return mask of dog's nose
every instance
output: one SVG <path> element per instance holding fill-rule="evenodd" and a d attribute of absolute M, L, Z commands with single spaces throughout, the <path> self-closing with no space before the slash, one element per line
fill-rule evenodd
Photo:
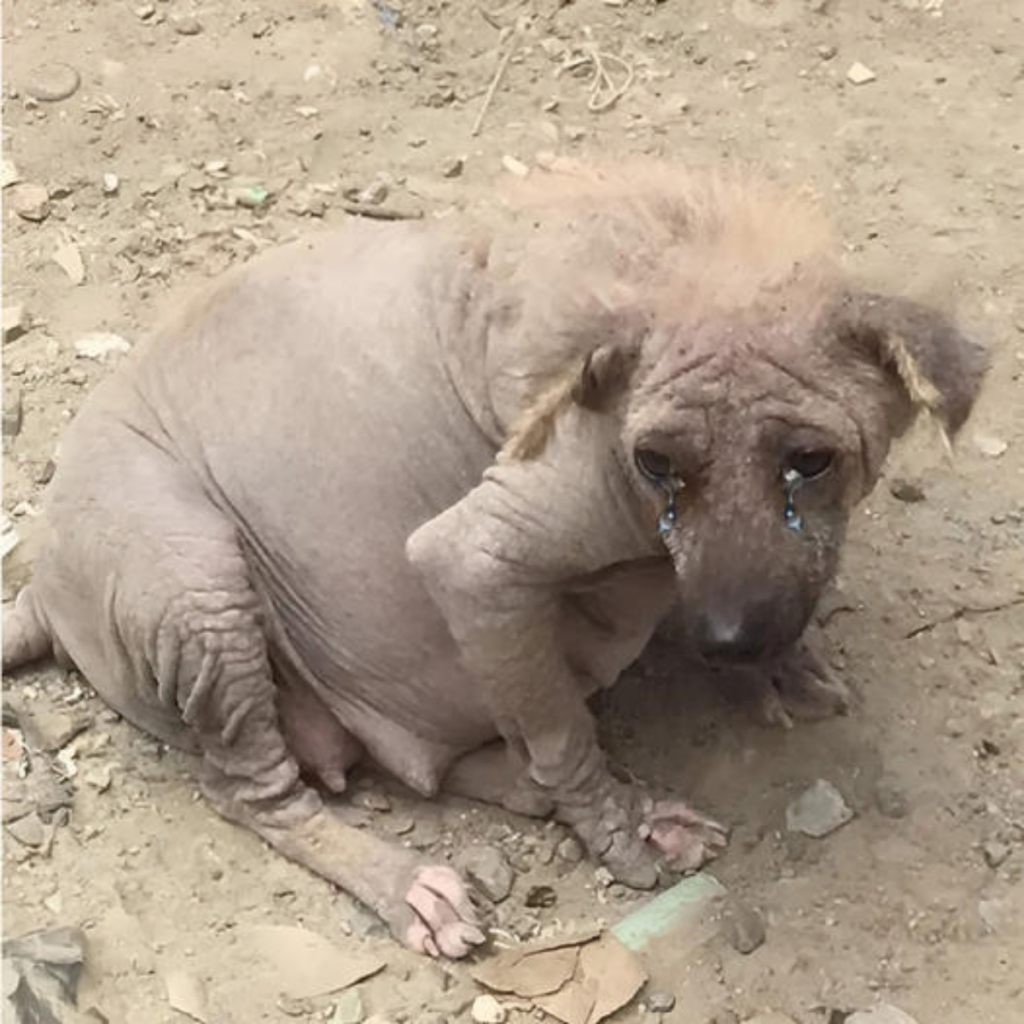
<path fill-rule="evenodd" d="M 756 660 L 763 652 L 766 639 L 762 634 L 762 630 L 754 628 L 752 622 L 745 617 L 735 616 L 709 615 L 703 618 L 699 625 L 697 633 L 697 644 L 700 654 L 706 658 L 734 661 Z"/>

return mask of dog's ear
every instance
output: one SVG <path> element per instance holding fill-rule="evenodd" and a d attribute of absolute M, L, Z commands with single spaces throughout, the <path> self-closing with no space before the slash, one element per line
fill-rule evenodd
<path fill-rule="evenodd" d="M 839 305 L 837 324 L 842 339 L 853 345 L 864 355 L 890 372 L 901 396 L 895 434 L 902 433 L 908 427 L 915 413 L 923 410 L 933 415 L 946 437 L 953 437 L 966 421 L 973 407 L 989 364 L 988 353 L 980 344 L 968 338 L 942 313 L 908 299 L 865 293 L 845 295 Z"/>

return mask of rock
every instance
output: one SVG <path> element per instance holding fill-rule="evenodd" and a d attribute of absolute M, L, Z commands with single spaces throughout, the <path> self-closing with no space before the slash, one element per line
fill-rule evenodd
<path fill-rule="evenodd" d="M 20 174 L 14 162 L 8 159 L 3 159 L 0 163 L 0 188 L 5 189 L 18 183 L 21 181 Z"/>
<path fill-rule="evenodd" d="M 832 60 L 838 53 L 838 48 L 833 44 L 822 44 L 817 47 L 816 51 L 821 59 L 824 61 Z"/>
<path fill-rule="evenodd" d="M 79 339 L 73 344 L 77 357 L 98 360 L 102 360 L 112 353 L 127 353 L 132 349 L 129 342 L 121 336 L 108 332 L 90 332 Z"/>
<path fill-rule="evenodd" d="M 530 167 L 515 157 L 507 154 L 502 157 L 502 165 L 505 170 L 514 175 L 521 178 L 527 178 L 530 172 Z"/>
<path fill-rule="evenodd" d="M 471 1015 L 476 1024 L 504 1024 L 507 1018 L 507 1011 L 493 995 L 485 994 L 475 998 L 471 1007 Z"/>
<path fill-rule="evenodd" d="M 900 501 L 907 503 L 919 503 L 924 501 L 926 497 L 925 491 L 919 482 L 908 478 L 896 477 L 889 482 L 889 490 L 893 497 Z"/>
<path fill-rule="evenodd" d="M 916 1020 L 898 1008 L 889 1004 L 882 1004 L 869 1010 L 855 1012 L 847 1018 L 845 1024 L 919 1024 Z"/>
<path fill-rule="evenodd" d="M 442 167 L 441 172 L 444 177 L 450 179 L 460 177 L 464 171 L 466 160 L 464 156 L 456 156 L 447 160 Z"/>
<path fill-rule="evenodd" d="M 2 339 L 4 345 L 22 336 L 28 330 L 29 325 L 24 306 L 18 305 L 4 306 L 2 310 Z"/>
<path fill-rule="evenodd" d="M 26 94 L 37 100 L 45 102 L 59 102 L 67 99 L 78 90 L 81 80 L 78 71 L 67 63 L 46 63 L 35 68 L 28 76 L 24 89 Z"/>
<path fill-rule="evenodd" d="M 105 792 L 110 788 L 113 778 L 113 773 L 110 765 L 104 765 L 92 768 L 83 773 L 82 777 L 85 782 L 96 789 L 100 793 Z"/>
<path fill-rule="evenodd" d="M 1008 443 L 1004 440 L 1000 438 L 988 435 L 980 434 L 975 434 L 973 438 L 973 442 L 976 449 L 984 456 L 988 458 L 999 458 L 1008 450 Z"/>
<path fill-rule="evenodd" d="M 662 1014 L 669 1013 L 675 1008 L 676 1002 L 676 997 L 670 993 L 656 991 L 647 995 L 644 1001 L 647 1007 L 650 1012 Z"/>
<path fill-rule="evenodd" d="M 351 988 L 344 992 L 336 999 L 332 1013 L 328 1020 L 329 1024 L 362 1024 L 365 1016 L 365 1011 L 359 989 Z"/>
<path fill-rule="evenodd" d="M 83 283 L 85 279 L 85 268 L 80 251 L 75 244 L 68 242 L 58 247 L 51 258 L 67 275 L 73 284 L 77 286 Z"/>
<path fill-rule="evenodd" d="M 22 388 L 15 386 L 4 387 L 2 418 L 2 437 L 7 438 L 14 438 L 21 432 L 23 421 L 23 409 Z"/>
<path fill-rule="evenodd" d="M 558 844 L 556 851 L 558 857 L 567 863 L 575 865 L 582 861 L 584 854 L 583 848 L 580 842 L 573 836 L 568 836 Z"/>
<path fill-rule="evenodd" d="M 978 914 L 987 930 L 992 933 L 998 933 L 1013 925 L 1016 920 L 1016 914 L 1012 901 L 1006 898 L 996 899 L 981 899 L 978 904 Z"/>
<path fill-rule="evenodd" d="M 830 783 L 820 778 L 799 797 L 789 805 L 786 811 L 786 824 L 789 831 L 799 832 L 814 838 L 820 838 L 831 833 L 852 819 L 854 815 L 838 790 Z"/>
<path fill-rule="evenodd" d="M 491 846 L 474 846 L 464 851 L 456 860 L 456 865 L 493 903 L 500 903 L 509 896 L 514 879 L 514 873 L 505 856 L 500 850 Z"/>
<path fill-rule="evenodd" d="M 379 205 L 387 199 L 390 191 L 390 183 L 388 179 L 378 176 L 367 186 L 356 194 L 355 200 L 358 202 L 371 205 Z"/>
<path fill-rule="evenodd" d="M 989 841 L 984 844 L 982 848 L 983 857 L 987 865 L 994 869 L 1002 865 L 1009 857 L 1012 851 L 1008 844 L 997 841 Z"/>
<path fill-rule="evenodd" d="M 909 812 L 909 801 L 904 791 L 891 779 L 883 778 L 876 783 L 875 790 L 875 804 L 880 813 L 887 818 L 898 819 L 904 818 Z"/>
<path fill-rule="evenodd" d="M 538 909 L 548 909 L 555 906 L 557 902 L 557 895 L 555 891 L 551 886 L 545 885 L 534 885 L 527 892 L 524 900 L 524 904 L 527 908 Z"/>
<path fill-rule="evenodd" d="M 752 953 L 764 943 L 766 935 L 763 919 L 755 909 L 741 900 L 729 897 L 723 908 L 721 918 L 722 933 L 731 946 L 738 952 L 745 955 Z"/>
<path fill-rule="evenodd" d="M 203 30 L 201 23 L 196 17 L 189 15 L 182 15 L 172 19 L 172 24 L 175 32 L 179 35 L 188 37 L 200 34 Z"/>
<path fill-rule="evenodd" d="M 8 694 L 6 698 L 7 707 L 15 716 L 28 746 L 32 749 L 48 752 L 55 752 L 68 744 L 72 739 L 91 725 L 93 717 L 86 713 L 57 706 L 47 706 L 44 702 L 34 701 L 31 706 L 22 695 Z"/>
<path fill-rule="evenodd" d="M 735 64 L 739 66 L 751 66 L 757 63 L 757 55 L 755 51 L 751 50 L 743 50 L 735 57 Z"/>
<path fill-rule="evenodd" d="M 105 195 L 115 195 L 119 191 L 120 183 L 119 175 L 111 172 L 103 173 L 102 180 L 102 188 Z"/>
<path fill-rule="evenodd" d="M 48 191 L 44 186 L 32 183 L 22 183 L 12 187 L 9 201 L 16 214 L 23 219 L 32 222 L 41 222 L 47 218 L 51 211 Z"/>
<path fill-rule="evenodd" d="M 876 75 L 869 67 L 858 61 L 852 64 L 848 69 L 846 73 L 846 79 L 855 85 L 864 85 L 876 80 Z"/>
<path fill-rule="evenodd" d="M 134 12 L 137 18 L 144 21 L 148 21 L 154 18 L 156 14 L 156 7 L 152 4 L 147 3 L 136 7 Z"/>
<path fill-rule="evenodd" d="M 9 833 L 19 842 L 28 847 L 35 849 L 41 848 L 46 843 L 46 830 L 37 813 L 31 813 L 10 823 L 6 826 Z"/>
<path fill-rule="evenodd" d="M 86 1019 L 75 1010 L 78 983 L 85 957 L 85 936 L 78 928 L 64 927 L 34 932 L 3 942 L 3 1019 L 18 1023 L 32 1021 L 66 1021 Z"/>
<path fill-rule="evenodd" d="M 374 789 L 365 789 L 356 794 L 353 801 L 354 805 L 367 810 L 379 812 L 389 812 L 392 807 L 391 801 L 384 792 Z"/>

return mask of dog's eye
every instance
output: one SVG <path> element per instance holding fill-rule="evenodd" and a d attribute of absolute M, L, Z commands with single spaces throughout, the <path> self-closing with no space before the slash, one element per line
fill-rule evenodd
<path fill-rule="evenodd" d="M 655 450 L 647 448 L 637 448 L 634 454 L 636 464 L 641 473 L 648 478 L 656 482 L 666 481 L 672 474 L 672 464 L 670 458 L 664 454 Z"/>
<path fill-rule="evenodd" d="M 794 471 L 805 480 L 811 480 L 821 476 L 829 469 L 833 461 L 833 453 L 827 449 L 796 451 L 786 459 L 785 468 Z"/>

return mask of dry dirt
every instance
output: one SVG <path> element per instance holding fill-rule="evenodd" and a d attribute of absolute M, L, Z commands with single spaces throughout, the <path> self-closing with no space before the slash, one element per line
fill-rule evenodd
<path fill-rule="evenodd" d="M 737 159 L 823 195 L 846 241 L 849 264 L 896 289 L 926 282 L 994 346 L 994 372 L 952 464 L 924 429 L 896 451 L 887 478 L 857 515 L 840 584 L 825 610 L 824 647 L 859 697 L 851 716 L 786 732 L 762 728 L 723 693 L 679 673 L 671 647 L 658 644 L 602 713 L 616 758 L 656 786 L 673 786 L 736 827 L 733 843 L 714 873 L 764 916 L 768 939 L 748 957 L 718 939 L 694 952 L 670 946 L 649 959 L 654 987 L 677 997 L 665 1022 L 724 1024 L 773 1008 L 804 1024 L 839 1024 L 847 1011 L 888 1000 L 924 1023 L 1014 1024 L 1024 1012 L 1024 291 L 1022 276 L 1024 9 L 1001 0 L 638 0 L 514 3 L 493 11 L 475 2 L 371 2 L 6 0 L 3 153 L 23 180 L 49 189 L 49 215 L 26 221 L 4 188 L 4 306 L 23 305 L 30 329 L 5 344 L 4 506 L 20 532 L 29 532 L 62 428 L 116 361 L 81 358 L 73 343 L 95 330 L 134 340 L 195 285 L 274 242 L 346 222 L 345 193 L 391 175 L 386 206 L 440 216 L 509 174 L 507 155 L 531 167 L 540 153 L 668 155 L 702 165 Z M 104 710 L 75 676 L 45 667 L 7 681 L 8 689 L 41 710 L 86 711 L 91 721 L 77 752 L 71 815 L 42 853 L 4 835 L 4 935 L 62 922 L 82 926 L 90 940 L 87 1006 L 97 1005 L 111 1021 L 184 1021 L 167 1003 L 161 975 L 177 966 L 206 981 L 212 1022 L 329 1019 L 333 999 L 281 1006 L 260 997 L 232 952 L 236 928 L 258 922 L 301 924 L 349 948 L 382 950 L 388 969 L 361 988 L 365 1010 L 391 1021 L 467 1021 L 473 988 L 463 967 L 427 964 L 394 948 L 352 903 L 198 803 L 190 759 L 161 749 Z M 365 813 L 370 826 L 392 831 L 447 856 L 474 842 L 493 842 L 511 855 L 519 877 L 497 916 L 506 930 L 619 916 L 630 897 L 597 885 L 592 867 L 551 859 L 552 830 L 452 800 L 425 806 L 392 789 L 393 810 Z M 786 804 L 819 776 L 841 789 L 857 818 L 823 840 L 798 839 L 784 829 Z M 592 113 L 585 73 L 556 75 L 565 55 L 590 46 L 627 60 L 636 75 L 617 106 Z M 504 46 L 498 30 L 523 15 L 515 52 L 477 138 L 470 132 Z M 82 81 L 65 101 L 37 102 L 42 64 L 71 64 Z M 36 756 L 22 781 L 16 756 L 3 763 L 8 803 L 52 773 L 48 759 Z M 82 256 L 84 280 L 76 285 L 52 255 L 69 244 Z M 555 887 L 555 907 L 527 910 L 524 894 L 537 883 Z M 897 478 L 921 485 L 923 501 L 897 500 Z M 846 72 L 859 60 L 876 78 L 854 86 Z M 636 1003 L 617 1019 L 643 1019 Z"/>

